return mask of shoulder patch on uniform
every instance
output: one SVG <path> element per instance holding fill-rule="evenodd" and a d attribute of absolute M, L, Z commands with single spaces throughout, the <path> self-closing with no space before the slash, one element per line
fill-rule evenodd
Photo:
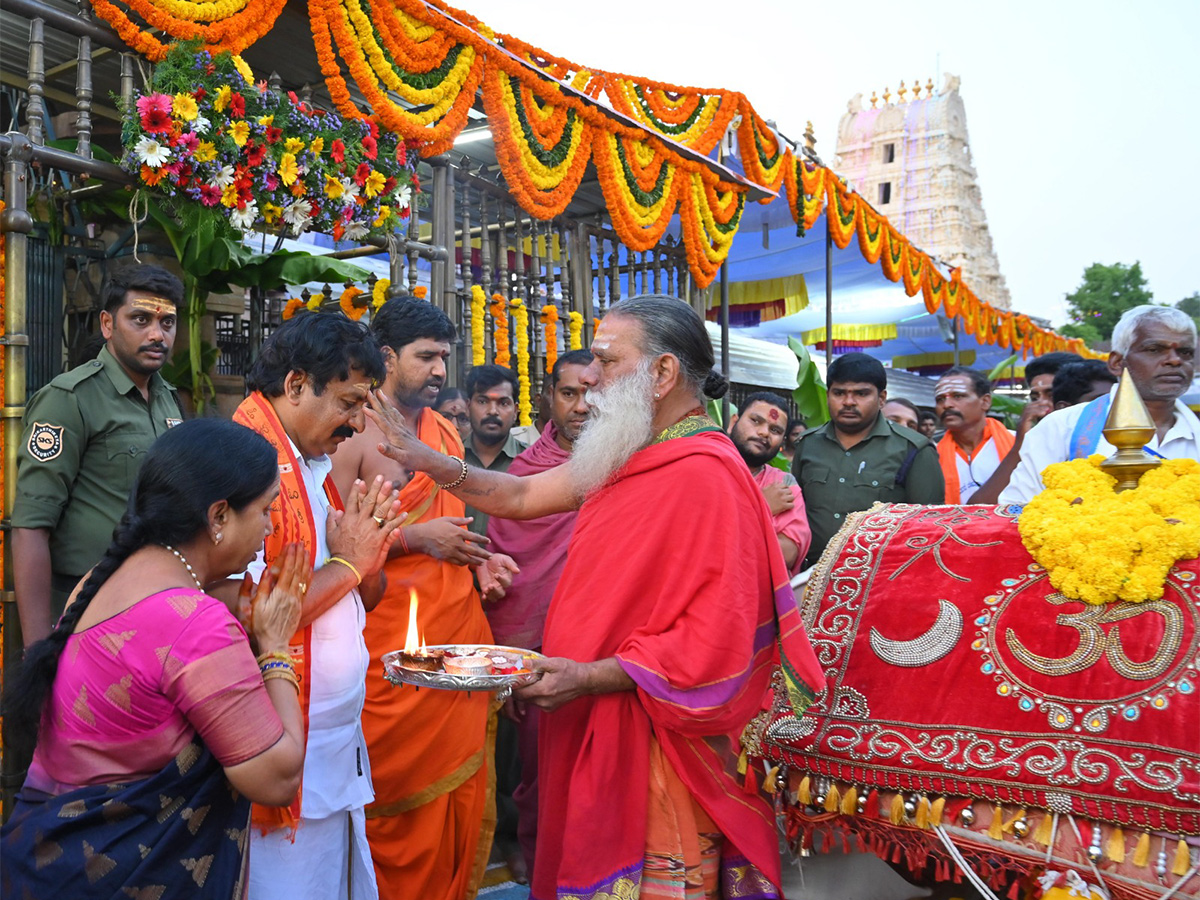
<path fill-rule="evenodd" d="M 100 374 L 104 371 L 102 363 L 98 359 L 82 364 L 58 376 L 52 380 L 51 385 L 67 391 L 72 391 L 81 383 Z"/>
<path fill-rule="evenodd" d="M 47 423 L 34 422 L 28 442 L 27 449 L 31 456 L 38 461 L 45 462 L 52 460 L 59 456 L 63 449 L 63 435 L 64 427 Z"/>

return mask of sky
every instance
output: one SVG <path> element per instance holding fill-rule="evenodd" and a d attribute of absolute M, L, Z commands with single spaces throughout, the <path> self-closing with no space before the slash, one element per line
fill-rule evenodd
<path fill-rule="evenodd" d="M 947 72 L 960 76 L 973 160 L 993 241 L 1016 310 L 1066 323 L 1065 295 L 1079 287 L 1084 269 L 1092 263 L 1140 263 L 1156 302 L 1173 303 L 1200 290 L 1194 260 L 1200 259 L 1200 179 L 1188 165 L 1200 161 L 1200 120 L 1195 107 L 1200 88 L 1199 0 L 998 2 L 876 1 L 808 3 L 791 0 L 751 0 L 720 4 L 705 0 L 605 0 L 601 3 L 555 5 L 542 0 L 461 0 L 461 4 L 497 31 L 509 33 L 580 64 L 682 85 L 739 90 L 792 140 L 799 140 L 808 121 L 813 121 L 818 152 L 828 164 L 834 155 L 838 122 L 852 96 L 925 81 Z"/>

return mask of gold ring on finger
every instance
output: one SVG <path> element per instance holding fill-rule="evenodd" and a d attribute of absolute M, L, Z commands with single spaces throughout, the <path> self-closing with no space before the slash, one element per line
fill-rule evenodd
<path fill-rule="evenodd" d="M 386 520 L 382 517 L 373 514 L 372 518 L 377 524 L 381 528 L 385 526 Z"/>

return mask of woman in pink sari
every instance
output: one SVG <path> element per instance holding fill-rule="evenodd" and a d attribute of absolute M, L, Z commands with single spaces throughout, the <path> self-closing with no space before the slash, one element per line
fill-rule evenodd
<path fill-rule="evenodd" d="M 246 584 L 237 610 L 257 640 L 257 661 L 238 616 L 224 602 L 206 594 L 203 587 L 245 570 L 270 530 L 269 508 L 279 493 L 276 453 L 260 435 L 226 420 L 189 420 L 164 434 L 149 450 L 125 512 L 106 554 L 92 570 L 50 637 L 31 647 L 5 698 L 5 718 L 13 737 L 36 740 L 36 751 L 13 815 L 2 833 L 4 897 L 202 896 L 236 898 L 244 896 L 250 801 L 283 806 L 294 798 L 303 765 L 304 747 L 297 681 L 286 647 L 299 622 L 301 600 L 311 573 L 306 556 L 292 546 L 256 589 Z"/>

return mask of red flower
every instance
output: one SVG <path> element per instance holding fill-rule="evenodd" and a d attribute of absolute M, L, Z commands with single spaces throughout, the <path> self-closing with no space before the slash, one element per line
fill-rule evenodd
<path fill-rule="evenodd" d="M 205 184 L 200 186 L 200 199 L 203 204 L 208 207 L 213 207 L 219 203 L 222 195 L 222 190 L 214 185 Z"/>
<path fill-rule="evenodd" d="M 206 75 L 212 75 L 216 73 L 216 68 L 215 64 L 210 62 L 206 65 L 205 69 Z"/>
<path fill-rule="evenodd" d="M 273 191 L 277 190 L 280 184 L 280 180 L 277 174 L 271 173 L 266 176 L 265 180 L 266 186 L 269 191 Z"/>
<path fill-rule="evenodd" d="M 397 184 L 397 180 L 393 177 L 388 177 L 385 182 L 384 187 L 381 193 L 385 195 L 394 190 Z"/>
<path fill-rule="evenodd" d="M 362 143 L 365 152 L 368 159 L 375 160 L 378 154 L 377 143 L 376 139 L 370 135 L 363 136 Z"/>
<path fill-rule="evenodd" d="M 231 118 L 244 118 L 245 114 L 245 98 L 239 93 L 233 93 L 230 99 L 229 109 Z"/>
<path fill-rule="evenodd" d="M 330 156 L 335 162 L 340 164 L 344 162 L 345 152 L 344 144 L 341 139 L 334 139 L 331 145 L 330 152 Z"/>
<path fill-rule="evenodd" d="M 360 187 L 364 186 L 367 179 L 371 173 L 371 167 L 366 163 L 360 163 L 356 169 L 353 179 Z"/>
<path fill-rule="evenodd" d="M 401 165 L 405 165 L 407 160 L 407 150 L 405 142 L 401 141 L 397 144 L 395 156 L 397 162 Z"/>
<path fill-rule="evenodd" d="M 375 139 L 377 139 L 379 135 L 378 125 L 373 120 L 367 120 L 367 124 L 369 129 L 370 136 Z"/>
<path fill-rule="evenodd" d="M 340 221 L 334 224 L 332 231 L 332 235 L 335 241 L 340 241 L 344 235 L 345 229 Z"/>
<path fill-rule="evenodd" d="M 253 140 L 247 140 L 245 157 L 247 164 L 251 167 L 257 167 L 263 162 L 266 153 L 266 149 L 263 145 L 254 143 Z"/>
<path fill-rule="evenodd" d="M 298 106 L 300 102 L 297 94 L 293 91 L 289 90 L 287 93 L 287 97 L 293 104 Z"/>
<path fill-rule="evenodd" d="M 266 130 L 266 140 L 272 144 L 277 143 L 282 137 L 282 129 L 272 126 L 268 126 Z"/>
<path fill-rule="evenodd" d="M 198 87 L 193 93 L 193 98 L 198 102 L 203 100 L 207 95 L 207 91 L 202 87 Z"/>
<path fill-rule="evenodd" d="M 420 181 L 417 175 L 414 173 L 412 177 L 411 184 L 411 188 L 413 193 L 415 194 L 420 192 Z"/>
<path fill-rule="evenodd" d="M 408 219 L 410 215 L 410 208 L 407 206 L 400 211 L 399 215 L 401 220 L 403 221 Z"/>
<path fill-rule="evenodd" d="M 168 134 L 172 129 L 171 113 L 172 109 L 172 101 L 170 96 L 162 93 L 156 93 L 141 97 L 137 100 L 136 105 L 140 116 L 142 128 L 149 134 Z"/>

